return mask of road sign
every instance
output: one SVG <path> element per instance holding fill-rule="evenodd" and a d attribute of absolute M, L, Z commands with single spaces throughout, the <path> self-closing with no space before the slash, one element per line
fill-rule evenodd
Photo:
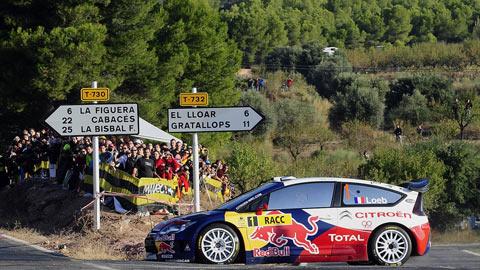
<path fill-rule="evenodd" d="M 63 105 L 58 108 L 44 121 L 62 136 L 78 136 L 101 135 L 133 135 L 139 133 L 138 104 L 93 104 L 89 105 Z"/>
<path fill-rule="evenodd" d="M 187 133 L 204 132 L 217 132 L 240 131 L 248 131 L 253 129 L 259 122 L 263 120 L 263 116 L 250 107 L 223 107 L 219 108 L 190 108 L 168 109 L 168 122 L 169 132 Z"/>
<path fill-rule="evenodd" d="M 208 106 L 208 93 L 206 92 L 200 92 L 198 93 L 181 93 L 180 96 L 180 106 Z"/>
<path fill-rule="evenodd" d="M 110 89 L 108 88 L 82 88 L 81 91 L 81 100 L 84 101 L 108 101 L 110 97 Z"/>

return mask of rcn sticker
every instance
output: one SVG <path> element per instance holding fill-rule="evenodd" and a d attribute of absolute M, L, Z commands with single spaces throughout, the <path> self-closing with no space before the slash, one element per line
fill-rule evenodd
<path fill-rule="evenodd" d="M 255 248 L 254 250 L 253 248 L 253 256 L 256 257 L 285 257 L 290 256 L 290 248 L 289 246 L 285 246 L 283 249 L 276 247 L 269 247 L 268 249 L 264 250 Z"/>
<path fill-rule="evenodd" d="M 267 214 L 269 215 L 259 216 L 253 216 L 247 217 L 247 223 L 248 227 L 267 226 L 276 226 L 291 225 L 292 223 L 292 219 L 291 214 Z"/>
<path fill-rule="evenodd" d="M 289 215 L 290 219 L 290 224 L 285 224 L 282 226 L 277 226 L 277 224 L 270 224 L 271 219 L 264 219 L 269 221 L 268 225 L 259 225 L 250 236 L 252 240 L 256 239 L 270 243 L 279 248 L 285 246 L 288 242 L 288 240 L 292 240 L 292 243 L 298 247 L 302 248 L 312 254 L 319 254 L 319 248 L 307 238 L 318 233 L 318 225 L 315 223 L 320 219 L 316 216 L 311 216 L 308 218 L 308 222 L 311 228 L 309 229 L 303 224 L 298 222 Z M 283 212 L 277 211 L 273 211 L 265 216 L 284 216 Z"/>
<path fill-rule="evenodd" d="M 357 204 L 386 204 L 388 203 L 387 199 L 383 197 L 377 198 L 372 198 L 365 196 L 361 196 L 357 197 L 358 196 L 354 197 L 354 203 Z"/>

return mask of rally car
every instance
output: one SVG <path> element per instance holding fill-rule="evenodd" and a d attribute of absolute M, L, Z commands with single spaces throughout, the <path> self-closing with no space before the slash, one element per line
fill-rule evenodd
<path fill-rule="evenodd" d="M 341 178 L 311 178 L 277 177 L 272 181 L 232 199 L 214 210 L 177 217 L 160 223 L 154 227 L 145 240 L 147 258 L 154 258 L 161 261 L 192 261 L 220 264 L 237 262 L 256 263 L 345 262 L 352 264 L 375 264 L 397 266 L 406 262 L 410 256 L 426 255 L 430 247 L 430 228 L 428 219 L 423 210 L 422 198 L 428 187 L 428 180 L 424 179 L 412 181 L 401 186 L 396 186 L 370 181 Z"/>

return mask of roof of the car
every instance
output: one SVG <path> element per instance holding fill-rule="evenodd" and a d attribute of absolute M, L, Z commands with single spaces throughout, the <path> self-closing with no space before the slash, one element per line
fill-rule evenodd
<path fill-rule="evenodd" d="M 385 183 L 376 182 L 376 181 L 356 179 L 350 178 L 325 177 L 317 177 L 301 178 L 287 177 L 283 177 L 279 180 L 284 183 L 285 186 L 297 184 L 301 183 L 314 182 L 346 182 L 351 183 L 366 184 L 395 190 L 405 192 L 409 192 L 411 191 L 402 187 L 389 184 Z"/>

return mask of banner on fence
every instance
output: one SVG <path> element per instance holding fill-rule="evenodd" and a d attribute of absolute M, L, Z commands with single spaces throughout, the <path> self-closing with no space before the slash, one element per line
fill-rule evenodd
<path fill-rule="evenodd" d="M 41 161 L 34 165 L 34 172 L 36 172 L 43 169 L 44 170 L 48 170 L 49 168 L 49 162 L 48 160 L 46 161 Z"/>
<path fill-rule="evenodd" d="M 209 194 L 210 198 L 215 198 L 223 203 L 224 201 L 222 193 L 222 183 L 221 181 L 210 178 L 205 178 L 205 185 L 206 189 Z"/>
<path fill-rule="evenodd" d="M 126 197 L 122 199 L 122 203 L 126 201 L 130 208 L 152 204 L 156 202 L 161 201 L 168 203 L 176 203 L 179 199 L 174 195 L 178 184 L 176 177 L 172 180 L 153 178 L 137 178 L 127 173 L 120 170 L 116 170 L 107 164 L 100 164 L 100 188 L 104 191 L 120 193 L 128 195 L 141 195 L 137 197 Z M 85 178 L 84 183 L 89 190 L 93 185 L 93 177 L 90 175 L 86 175 Z"/>
<path fill-rule="evenodd" d="M 103 163 L 100 166 L 100 189 L 108 192 L 121 193 L 127 195 L 139 195 L 137 196 L 127 196 L 119 199 L 125 207 L 129 209 L 156 203 L 160 201 L 171 204 L 178 202 L 179 198 L 177 195 L 178 181 L 176 177 L 171 180 L 156 178 L 137 178 L 121 170 L 116 170 L 107 164 Z M 210 197 L 215 200 L 223 202 L 222 187 L 222 182 L 211 178 L 204 178 L 205 187 Z M 84 181 L 84 189 L 88 190 L 92 190 L 93 184 L 93 176 L 86 174 Z M 193 189 L 186 190 L 182 190 L 183 195 L 192 195 Z"/>

